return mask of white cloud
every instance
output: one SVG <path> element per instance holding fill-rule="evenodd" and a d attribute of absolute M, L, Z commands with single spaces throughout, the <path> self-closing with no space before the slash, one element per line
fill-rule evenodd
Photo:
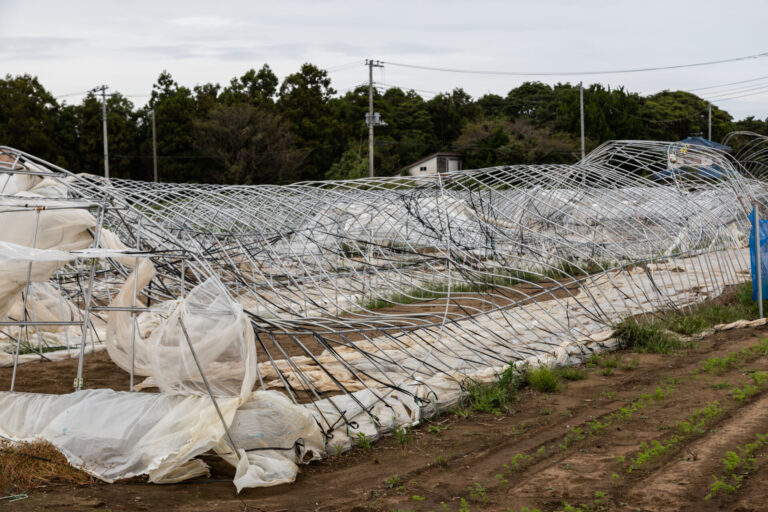
<path fill-rule="evenodd" d="M 192 16 L 190 17 L 182 17 L 169 20 L 169 23 L 184 27 L 206 29 L 213 29 L 224 28 L 241 27 L 247 25 L 247 23 L 243 21 L 230 18 L 226 18 L 218 16 Z"/>

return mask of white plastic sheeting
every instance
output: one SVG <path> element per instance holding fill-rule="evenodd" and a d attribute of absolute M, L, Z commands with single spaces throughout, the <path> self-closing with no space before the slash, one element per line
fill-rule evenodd
<path fill-rule="evenodd" d="M 121 392 L 103 389 L 82 391 L 65 395 L 53 395 L 18 393 L 0 393 L 0 435 L 15 441 L 32 441 L 43 439 L 50 442 L 64 454 L 70 463 L 107 482 L 139 475 L 149 475 L 149 482 L 172 483 L 208 474 L 207 465 L 196 456 L 212 450 L 228 458 L 234 457 L 224 438 L 224 429 L 209 397 Z M 232 425 L 233 439 L 242 452 L 235 483 L 238 489 L 293 481 L 298 470 L 296 463 L 312 452 L 310 458 L 320 456 L 323 445 L 322 435 L 310 413 L 275 392 L 255 392 L 244 403 L 240 397 L 218 399 L 218 404 L 226 422 Z M 287 450 L 261 450 L 266 447 L 283 448 Z"/>

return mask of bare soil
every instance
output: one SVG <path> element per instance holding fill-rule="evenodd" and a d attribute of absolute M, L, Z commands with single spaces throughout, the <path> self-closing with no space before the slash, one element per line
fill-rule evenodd
<path fill-rule="evenodd" d="M 415 429 L 413 441 L 402 446 L 392 436 L 375 442 L 369 452 L 361 448 L 304 467 L 294 484 L 261 489 L 248 489 L 237 495 L 232 484 L 233 469 L 214 458 L 208 459 L 213 467 L 212 477 L 174 485 L 151 485 L 139 478 L 114 484 L 96 483 L 82 486 L 54 483 L 29 491 L 29 498 L 11 503 L 0 501 L 0 509 L 27 511 L 69 510 L 284 511 L 477 511 L 564 510 L 604 511 L 614 510 L 669 511 L 729 510 L 742 512 L 768 510 L 768 459 L 762 451 L 736 491 L 705 500 L 714 476 L 723 472 L 722 457 L 768 431 L 768 386 L 763 385 L 753 397 L 740 401 L 733 398 L 731 390 L 750 381 L 749 372 L 768 369 L 768 355 L 712 372 L 702 371 L 704 361 L 757 345 L 768 333 L 767 327 L 720 332 L 697 343 L 694 348 L 670 355 L 639 354 L 628 351 L 617 352 L 622 364 L 610 371 L 600 366 L 586 368 L 587 379 L 570 382 L 558 392 L 546 394 L 528 389 L 520 392 L 512 410 L 500 415 L 476 413 L 464 418 L 448 412 Z M 641 451 L 641 443 L 667 442 L 677 433 L 677 425 L 716 400 L 722 410 L 700 431 L 685 437 L 666 452 L 631 472 L 626 470 Z M 647 406 L 624 418 L 615 420 L 601 433 L 565 439 L 574 428 L 586 432 L 592 419 L 603 421 L 657 387 L 666 390 L 663 398 L 650 400 Z M 32 363 L 24 366 L 23 385 L 35 387 L 34 374 L 42 383 L 56 363 Z M 110 365 L 104 353 L 88 357 Z M 7 377 L 5 372 L 0 373 L 0 386 Z"/>

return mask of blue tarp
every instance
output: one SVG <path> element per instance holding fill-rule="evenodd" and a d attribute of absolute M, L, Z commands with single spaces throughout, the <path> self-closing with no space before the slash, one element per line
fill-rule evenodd
<path fill-rule="evenodd" d="M 695 171 L 698 177 L 715 179 L 719 179 L 724 176 L 733 174 L 732 170 L 724 169 L 721 165 L 714 164 L 710 166 L 692 167 L 688 166 L 684 167 L 677 167 L 673 169 L 668 169 L 658 172 L 652 174 L 652 179 L 657 180 L 669 178 L 675 175 L 679 176 L 689 172 Z"/>
<path fill-rule="evenodd" d="M 701 178 L 720 179 L 727 175 L 731 175 L 732 171 L 714 163 L 708 166 L 703 166 L 682 165 L 678 167 L 669 168 L 663 171 L 653 173 L 652 179 L 657 180 L 667 179 L 677 175 L 682 175 L 688 172 L 694 172 Z M 725 151 L 731 151 L 731 147 L 697 136 L 692 136 L 670 145 L 670 148 L 678 148 L 690 145 L 705 147 Z"/>
<path fill-rule="evenodd" d="M 693 136 L 687 138 L 680 141 L 680 143 L 689 144 L 707 147 L 724 151 L 731 151 L 731 147 L 721 144 L 715 142 L 698 136 Z"/>
<path fill-rule="evenodd" d="M 768 298 L 768 220 L 760 219 L 759 224 L 760 246 L 762 290 L 762 296 L 764 300 Z M 750 249 L 751 269 L 753 289 L 753 300 L 758 301 L 757 274 L 756 269 L 757 265 L 756 258 L 755 232 L 754 223 L 754 210 L 749 216 L 751 225 L 749 245 Z"/>

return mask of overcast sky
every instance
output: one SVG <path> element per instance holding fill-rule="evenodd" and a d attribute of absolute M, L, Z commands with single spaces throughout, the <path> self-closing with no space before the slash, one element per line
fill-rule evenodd
<path fill-rule="evenodd" d="M 55 96 L 77 93 L 104 83 L 130 96 L 137 105 L 143 104 L 161 70 L 168 70 L 179 83 L 189 86 L 209 82 L 228 83 L 231 78 L 267 62 L 281 79 L 308 61 L 330 71 L 334 87 L 341 92 L 367 80 L 366 58 L 401 63 L 463 69 L 539 72 L 581 71 L 653 67 L 717 60 L 768 52 L 768 1 L 590 1 L 586 0 L 484 1 L 401 1 L 387 0 L 371 1 L 193 1 L 189 0 L 75 1 L 0 0 L 3 27 L 0 36 L 0 58 L 3 73 L 36 75 Z M 733 63 L 665 71 L 594 76 L 530 77 L 475 75 L 418 70 L 390 65 L 375 71 L 374 81 L 423 91 L 425 97 L 460 86 L 476 98 L 487 92 L 503 94 L 526 80 L 599 82 L 646 94 L 665 89 L 694 89 L 765 77 L 749 83 L 695 91 L 700 95 L 721 98 L 713 101 L 739 119 L 748 115 L 768 117 L 768 57 Z M 77 104 L 79 95 L 61 99 Z"/>

